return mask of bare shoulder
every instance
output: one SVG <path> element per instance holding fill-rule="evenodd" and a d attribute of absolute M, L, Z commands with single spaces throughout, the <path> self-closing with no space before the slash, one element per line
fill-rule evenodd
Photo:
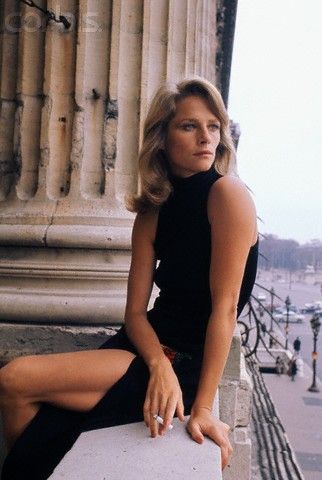
<path fill-rule="evenodd" d="M 239 231 L 247 230 L 252 232 L 252 237 L 254 241 L 257 236 L 256 212 L 255 205 L 249 190 L 243 182 L 238 177 L 230 175 L 226 175 L 217 180 L 212 186 L 209 193 L 208 202 L 208 215 L 210 223 L 228 227 L 230 225 Z"/>
<path fill-rule="evenodd" d="M 225 175 L 219 179 L 213 184 L 211 188 L 209 197 L 210 203 L 215 201 L 232 200 L 236 199 L 248 201 L 254 204 L 250 192 L 243 181 L 239 177 L 231 175 Z"/>
<path fill-rule="evenodd" d="M 212 186 L 209 193 L 208 204 L 208 210 L 211 219 L 213 213 L 219 210 L 228 211 L 232 209 L 239 211 L 245 212 L 246 215 L 256 215 L 254 202 L 248 189 L 244 183 L 238 177 L 230 175 L 226 175 L 217 180 Z"/>

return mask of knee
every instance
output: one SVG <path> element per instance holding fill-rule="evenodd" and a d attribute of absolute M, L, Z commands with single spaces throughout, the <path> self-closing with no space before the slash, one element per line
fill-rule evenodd
<path fill-rule="evenodd" d="M 25 382 L 28 368 L 30 372 L 30 363 L 31 357 L 27 356 L 25 357 L 21 357 L 13 360 L 6 365 L 0 369 L 0 394 L 9 397 L 13 397 L 20 396 L 23 392 L 23 386 Z"/>

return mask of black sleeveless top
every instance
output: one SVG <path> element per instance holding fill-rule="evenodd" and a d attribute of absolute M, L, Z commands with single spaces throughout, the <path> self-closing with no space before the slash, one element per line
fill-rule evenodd
<path fill-rule="evenodd" d="M 202 350 L 204 342 L 206 328 L 211 311 L 211 297 L 209 283 L 209 273 L 211 249 L 211 235 L 207 212 L 207 203 L 209 191 L 213 183 L 221 176 L 212 167 L 207 171 L 203 171 L 186 178 L 170 176 L 173 192 L 160 209 L 154 247 L 159 263 L 155 271 L 154 280 L 156 284 L 160 289 L 159 297 L 155 301 L 153 309 L 148 312 L 148 317 L 158 335 L 161 342 L 179 351 L 195 351 Z M 256 276 L 258 249 L 258 241 L 250 250 L 245 269 L 241 288 L 237 314 L 240 314 L 251 293 Z"/>

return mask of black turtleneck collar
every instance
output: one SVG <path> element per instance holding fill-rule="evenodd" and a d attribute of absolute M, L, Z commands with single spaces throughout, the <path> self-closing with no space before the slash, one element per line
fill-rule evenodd
<path fill-rule="evenodd" d="M 170 171 L 168 175 L 169 180 L 172 185 L 174 189 L 182 187 L 186 187 L 190 186 L 192 187 L 197 186 L 215 178 L 215 177 L 220 175 L 216 171 L 213 165 L 206 171 L 201 171 L 187 177 L 182 177 L 175 175 Z"/>

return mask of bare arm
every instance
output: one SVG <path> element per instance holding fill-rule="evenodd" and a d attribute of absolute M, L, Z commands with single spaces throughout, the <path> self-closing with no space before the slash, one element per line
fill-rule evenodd
<path fill-rule="evenodd" d="M 214 439 L 222 448 L 223 464 L 227 463 L 231 449 L 227 435 L 227 426 L 221 422 L 215 421 L 211 415 L 213 402 L 224 368 L 227 359 L 236 322 L 238 301 L 245 265 L 250 248 L 257 236 L 256 221 L 256 214 L 253 202 L 246 188 L 238 178 L 226 176 L 216 182 L 210 191 L 208 205 L 208 212 L 211 225 L 211 243 L 210 287 L 212 298 L 212 310 L 209 320 L 205 339 L 203 363 L 196 397 L 194 403 L 188 429 L 196 441 L 202 443 L 204 433 Z"/>
<path fill-rule="evenodd" d="M 151 213 L 137 214 L 134 224 L 132 234 L 132 255 L 128 281 L 127 300 L 125 314 L 125 327 L 128 335 L 149 368 L 158 362 L 163 356 L 163 352 L 161 348 L 160 343 L 153 329 L 147 319 L 147 308 L 151 293 L 153 284 L 153 276 L 156 262 L 153 245 L 157 220 L 157 214 Z"/>
<path fill-rule="evenodd" d="M 151 434 L 154 438 L 158 433 L 163 434 L 170 424 L 176 410 L 180 419 L 184 420 L 183 412 L 182 393 L 176 376 L 168 359 L 164 354 L 157 336 L 147 318 L 147 308 L 153 285 L 153 278 L 156 261 L 153 243 L 155 236 L 157 221 L 157 214 L 151 212 L 144 214 L 138 214 L 134 224 L 132 236 L 132 257 L 128 283 L 127 301 L 125 315 L 125 327 L 128 335 L 149 368 L 150 376 L 144 407 L 144 417 L 146 425 L 150 427 Z M 164 426 L 159 426 L 152 418 L 152 414 L 158 414 L 164 418 Z"/>

